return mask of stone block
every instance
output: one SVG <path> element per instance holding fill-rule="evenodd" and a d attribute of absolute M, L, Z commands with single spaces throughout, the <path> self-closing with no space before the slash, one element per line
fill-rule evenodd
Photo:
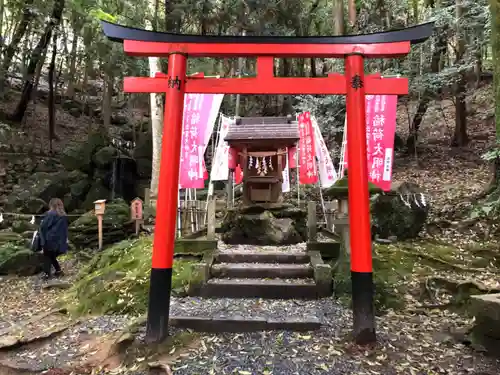
<path fill-rule="evenodd" d="M 192 239 L 180 239 L 175 241 L 175 251 L 174 249 L 175 254 L 197 254 L 201 255 L 207 252 L 214 252 L 217 248 L 217 240 Z"/>
<path fill-rule="evenodd" d="M 315 251 L 320 253 L 322 258 L 327 259 L 338 259 L 340 255 L 341 247 L 340 243 L 336 242 L 307 242 L 307 252 Z"/>

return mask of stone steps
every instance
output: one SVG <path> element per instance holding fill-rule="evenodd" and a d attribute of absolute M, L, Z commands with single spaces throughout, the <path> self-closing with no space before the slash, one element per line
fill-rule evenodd
<path fill-rule="evenodd" d="M 176 309 L 171 311 L 171 321 L 179 327 L 210 332 L 244 332 L 268 330 L 283 330 L 304 331 L 320 329 L 322 313 L 314 308 L 321 300 L 332 295 L 332 280 L 330 267 L 322 262 L 319 252 L 308 252 L 287 248 L 276 249 L 248 248 L 239 248 L 226 249 L 205 257 L 204 282 L 193 291 L 198 297 L 176 305 Z M 195 304 L 197 313 L 188 312 Z"/>
<path fill-rule="evenodd" d="M 288 264 L 292 263 L 303 264 L 310 262 L 310 256 L 304 252 L 282 252 L 254 251 L 250 252 L 246 251 L 230 251 L 226 252 L 220 252 L 215 254 L 215 261 L 221 263 L 279 263 Z"/>
<path fill-rule="evenodd" d="M 277 299 L 315 299 L 327 296 L 321 294 L 314 280 L 312 279 L 287 279 L 243 278 L 230 278 L 226 279 L 220 278 L 210 278 L 200 291 L 200 296 L 211 298 L 254 298 Z"/>
<path fill-rule="evenodd" d="M 218 263 L 220 264 L 215 264 L 211 267 L 210 276 L 217 278 L 283 278 L 287 279 L 298 278 L 314 278 L 314 271 L 310 264 L 264 263 Z"/>
<path fill-rule="evenodd" d="M 250 332 L 276 330 L 301 331 L 310 331 L 320 329 L 325 322 L 324 308 L 334 308 L 335 302 L 331 299 L 327 299 L 312 301 L 300 301 L 276 299 L 270 300 L 263 299 L 223 298 L 216 299 L 193 297 L 172 299 L 172 304 L 170 312 L 170 323 L 180 328 L 186 328 L 201 332 Z"/>

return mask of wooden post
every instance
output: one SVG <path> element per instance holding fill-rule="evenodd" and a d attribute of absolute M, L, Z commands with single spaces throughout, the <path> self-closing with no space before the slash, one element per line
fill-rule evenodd
<path fill-rule="evenodd" d="M 204 217 L 203 212 L 203 201 L 199 200 L 197 200 L 197 215 L 198 231 L 202 229 L 203 227 L 203 221 Z"/>
<path fill-rule="evenodd" d="M 317 240 L 317 229 L 316 208 L 316 202 L 312 201 L 309 201 L 307 207 L 307 220 L 308 238 L 308 242 L 316 242 Z"/>
<path fill-rule="evenodd" d="M 208 202 L 207 211 L 207 240 L 214 240 L 215 238 L 215 232 L 216 210 L 216 200 L 211 198 Z"/>
<path fill-rule="evenodd" d="M 340 234 L 342 239 L 343 245 L 344 248 L 347 254 L 350 254 L 350 234 L 349 225 L 348 223 L 340 226 Z M 348 218 L 348 200 L 346 199 L 341 199 L 338 201 L 339 211 L 339 218 Z"/>
<path fill-rule="evenodd" d="M 325 202 L 326 216 L 326 226 L 329 231 L 333 231 L 333 226 L 334 228 L 333 222 L 334 218 L 335 202 L 329 201 L 327 202 Z"/>
<path fill-rule="evenodd" d="M 145 188 L 144 191 L 144 206 L 149 208 L 151 205 L 151 193 L 150 188 Z"/>
<path fill-rule="evenodd" d="M 141 199 L 139 198 L 135 198 L 131 203 L 131 220 L 135 220 L 135 231 L 136 235 L 139 235 L 141 223 L 143 219 L 143 203 Z"/>
<path fill-rule="evenodd" d="M 103 245 L 103 217 L 105 210 L 105 205 L 106 200 L 102 199 L 104 200 L 97 200 L 94 202 L 95 208 L 94 206 L 94 211 L 98 221 L 98 249 L 102 251 Z"/>
<path fill-rule="evenodd" d="M 228 209 L 232 208 L 233 204 L 232 194 L 233 190 L 233 173 L 230 169 L 228 172 L 228 178 L 226 188 L 226 200 L 227 198 L 226 206 Z"/>

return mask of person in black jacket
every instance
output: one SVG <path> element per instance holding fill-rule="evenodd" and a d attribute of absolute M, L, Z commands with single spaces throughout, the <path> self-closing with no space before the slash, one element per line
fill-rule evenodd
<path fill-rule="evenodd" d="M 63 273 L 57 259 L 58 256 L 67 252 L 68 248 L 68 221 L 63 202 L 57 198 L 52 198 L 49 203 L 49 210 L 44 216 L 39 228 L 41 246 L 43 251 L 44 261 L 43 269 L 44 273 L 43 278 L 47 279 L 51 278 L 51 268 L 54 267 L 56 277 L 63 276 Z"/>

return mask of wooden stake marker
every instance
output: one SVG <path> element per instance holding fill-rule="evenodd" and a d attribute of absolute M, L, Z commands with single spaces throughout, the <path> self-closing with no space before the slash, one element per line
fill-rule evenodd
<path fill-rule="evenodd" d="M 104 200 L 96 200 L 94 203 L 95 207 L 94 209 L 98 222 L 98 241 L 99 245 L 98 246 L 99 250 L 102 250 L 103 244 L 103 216 L 105 212 L 105 210 L 106 200 L 102 199 Z"/>
<path fill-rule="evenodd" d="M 143 219 L 143 201 L 139 198 L 135 198 L 131 203 L 131 220 L 135 221 L 135 231 L 136 235 L 138 235 L 140 231 L 140 227 L 142 223 Z"/>

